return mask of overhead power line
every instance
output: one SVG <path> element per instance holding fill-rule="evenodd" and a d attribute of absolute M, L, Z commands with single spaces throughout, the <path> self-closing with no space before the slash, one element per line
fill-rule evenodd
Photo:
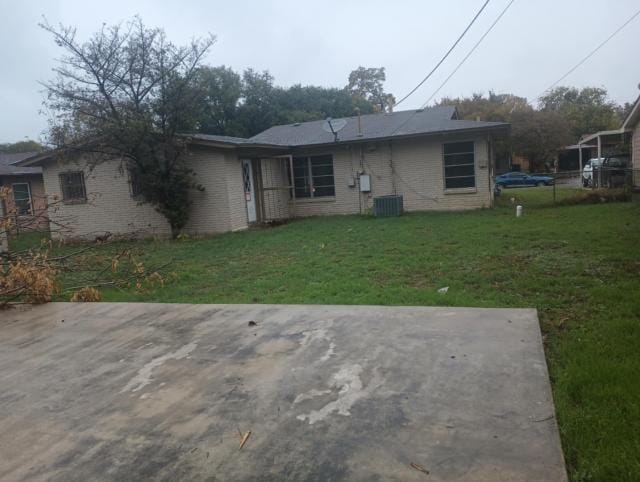
<path fill-rule="evenodd" d="M 466 61 L 474 52 L 491 31 L 504 15 L 514 2 L 516 0 L 511 0 L 501 12 L 495 20 L 480 38 L 472 48 L 456 67 L 451 73 L 433 93 L 427 100 L 423 105 L 422 108 L 425 108 L 428 104 L 448 82 L 462 66 Z"/>
<path fill-rule="evenodd" d="M 462 33 L 453 44 L 446 53 L 429 73 L 407 94 L 394 104 L 394 108 L 398 105 L 404 101 L 420 88 L 433 74 L 450 54 L 462 39 L 477 19 L 488 4 L 490 0 L 486 0 L 485 2 Z"/>
<path fill-rule="evenodd" d="M 424 109 L 427 104 L 448 81 L 457 71 L 476 49 L 484 39 L 495 26 L 514 2 L 516 0 L 511 0 L 507 5 L 501 12 L 496 19 L 478 41 L 471 50 L 465 57 L 458 65 L 454 70 L 427 101 L 421 108 L 421 110 Z M 418 111 L 414 111 L 407 119 L 396 128 L 392 131 L 391 136 L 397 132 L 401 129 L 416 115 Z"/>
<path fill-rule="evenodd" d="M 637 17 L 640 15 L 640 10 L 639 10 L 634 14 L 616 30 L 608 37 L 587 55 L 575 65 L 570 69 L 561 77 L 557 81 L 552 84 L 545 90 L 541 94 L 536 97 L 539 98 L 558 84 L 566 78 L 578 68 L 583 64 L 606 44 L 615 36 Z"/>

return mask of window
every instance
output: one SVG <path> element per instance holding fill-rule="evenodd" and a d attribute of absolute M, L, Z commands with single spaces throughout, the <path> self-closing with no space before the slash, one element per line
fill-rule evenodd
<path fill-rule="evenodd" d="M 137 197 L 142 195 L 142 183 L 140 177 L 135 169 L 129 169 L 129 178 L 131 194 L 132 197 Z"/>
<path fill-rule="evenodd" d="M 84 177 L 84 173 L 80 170 L 75 172 L 60 173 L 60 181 L 63 199 L 65 201 L 86 201 L 86 193 Z"/>
<path fill-rule="evenodd" d="M 335 196 L 335 188 L 333 166 L 333 159 L 331 155 L 322 155 L 318 156 L 294 157 L 293 162 L 295 193 L 296 198 L 311 198 Z"/>
<path fill-rule="evenodd" d="M 15 207 L 17 215 L 27 215 L 32 213 L 32 203 L 30 187 L 29 183 L 13 183 L 12 186 Z"/>
<path fill-rule="evenodd" d="M 474 142 L 459 142 L 455 143 L 447 143 L 443 145 L 444 163 L 444 171 L 445 189 L 466 188 L 475 187 L 475 165 Z"/>

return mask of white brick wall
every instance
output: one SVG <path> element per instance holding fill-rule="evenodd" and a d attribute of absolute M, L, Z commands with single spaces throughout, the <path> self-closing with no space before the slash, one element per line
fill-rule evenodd
<path fill-rule="evenodd" d="M 471 136 L 457 135 L 430 138 L 363 143 L 359 145 L 335 146 L 295 151 L 295 155 L 332 154 L 334 163 L 335 197 L 297 200 L 294 213 L 293 203 L 287 201 L 288 192 L 271 192 L 266 195 L 265 207 L 278 217 L 365 213 L 371 209 L 373 196 L 403 193 L 405 210 L 454 210 L 487 207 L 491 205 L 490 167 L 487 141 L 482 135 Z M 44 184 L 51 206 L 52 229 L 59 223 L 69 228 L 66 237 L 93 237 L 104 233 L 170 236 L 170 228 L 164 217 L 148 204 L 141 204 L 131 197 L 128 175 L 119 161 L 104 162 L 90 169 L 82 162 L 62 164 L 52 161 L 44 169 Z M 242 178 L 242 164 L 234 150 L 228 150 L 194 147 L 188 155 L 188 164 L 196 173 L 197 182 L 206 187 L 203 192 L 192 192 L 192 204 L 190 217 L 184 231 L 191 234 L 218 233 L 242 229 L 248 226 Z M 467 141 L 475 141 L 476 165 L 476 188 L 448 191 L 444 190 L 442 146 L 444 142 Z M 81 204 L 68 204 L 52 201 L 56 197 L 61 200 L 59 175 L 62 171 L 81 170 L 85 173 L 86 188 L 89 202 Z M 371 193 L 360 193 L 358 184 L 349 187 L 350 179 L 356 179 L 360 170 L 371 175 Z M 639 159 L 637 153 L 640 135 L 634 136 L 634 158 Z"/>
<path fill-rule="evenodd" d="M 229 225 L 227 229 L 233 231 L 245 229 L 248 227 L 248 220 L 242 173 L 242 163 L 238 158 L 234 151 L 230 151 L 225 154 L 225 165 L 227 184 L 227 191 L 229 202 Z"/>
<path fill-rule="evenodd" d="M 206 188 L 202 192 L 192 191 L 191 195 L 192 203 L 190 215 L 185 231 L 191 234 L 197 234 L 218 233 L 247 228 L 247 217 L 242 180 L 242 168 L 241 163 L 237 158 L 234 151 L 216 150 L 194 147 L 188 155 L 188 165 L 197 173 L 196 178 L 197 182 Z"/>
<path fill-rule="evenodd" d="M 128 175 L 121 165 L 120 161 L 112 161 L 100 163 L 91 169 L 83 161 L 63 163 L 53 160 L 44 166 L 43 173 L 44 183 L 48 201 L 52 234 L 53 238 L 91 238 L 109 232 L 115 235 L 136 233 L 141 236 L 170 236 L 170 228 L 164 217 L 148 204 L 140 204 L 131 196 Z M 59 176 L 63 172 L 80 170 L 84 172 L 87 197 L 87 203 L 68 204 L 63 201 Z"/>
<path fill-rule="evenodd" d="M 398 192 L 403 194 L 405 210 L 457 210 L 483 208 L 491 206 L 492 198 L 490 183 L 490 171 L 488 145 L 486 138 L 470 136 L 451 136 L 435 138 L 431 140 L 411 140 L 394 146 L 394 164 L 397 175 Z M 445 190 L 444 183 L 443 150 L 443 142 L 474 141 L 475 146 L 476 188 Z"/>
<path fill-rule="evenodd" d="M 488 145 L 485 136 L 475 135 L 452 135 L 426 139 L 414 139 L 366 143 L 362 145 L 340 146 L 324 149 L 302 150 L 295 155 L 333 154 L 336 198 L 301 199 L 296 201 L 296 216 L 305 216 L 335 214 L 365 213 L 372 207 L 373 197 L 392 194 L 396 192 L 403 195 L 405 210 L 457 210 L 489 207 L 492 202 Z M 444 142 L 475 141 L 476 188 L 445 191 L 442 146 Z M 360 169 L 371 176 L 371 192 L 361 194 L 358 187 L 349 187 L 348 178 L 355 176 Z M 395 172 L 392 176 L 392 164 Z M 361 164 L 361 148 L 363 160 Z"/>
<path fill-rule="evenodd" d="M 91 169 L 83 161 L 63 163 L 52 161 L 44 167 L 44 184 L 51 208 L 52 229 L 54 237 L 79 238 L 91 238 L 109 232 L 115 235 L 159 236 L 164 237 L 171 236 L 170 227 L 164 217 L 148 204 L 140 203 L 131 196 L 128 175 L 121 162 L 114 160 L 100 163 Z M 247 219 L 242 182 L 241 164 L 233 151 L 220 151 L 195 147 L 188 155 L 188 163 L 196 173 L 196 180 L 206 188 L 203 192 L 192 191 L 190 195 L 193 201 L 189 220 L 183 231 L 192 234 L 218 233 L 247 228 Z M 87 203 L 64 203 L 53 199 L 62 199 L 59 177 L 61 172 L 83 170 L 88 199 Z M 55 227 L 60 224 L 66 228 L 62 231 Z"/>

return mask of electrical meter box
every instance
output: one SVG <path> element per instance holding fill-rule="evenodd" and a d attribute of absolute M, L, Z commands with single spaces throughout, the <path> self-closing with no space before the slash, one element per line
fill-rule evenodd
<path fill-rule="evenodd" d="M 370 192 L 371 190 L 371 179 L 370 175 L 366 174 L 361 174 L 359 178 L 360 182 L 360 191 L 363 192 Z"/>

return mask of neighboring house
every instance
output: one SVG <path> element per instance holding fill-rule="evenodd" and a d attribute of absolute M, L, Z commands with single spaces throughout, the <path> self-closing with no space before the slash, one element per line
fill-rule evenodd
<path fill-rule="evenodd" d="M 197 134 L 189 135 L 188 165 L 197 173 L 197 181 L 206 189 L 202 192 L 193 192 L 191 212 L 185 232 L 194 234 L 233 231 L 247 228 L 250 224 L 305 216 L 364 213 L 370 212 L 375 196 L 403 194 L 405 210 L 457 210 L 490 207 L 493 202 L 492 187 L 493 162 L 492 139 L 507 132 L 510 125 L 503 123 L 459 120 L 454 107 L 436 107 L 422 110 L 368 115 L 331 121 L 333 126 L 345 125 L 335 136 L 327 128 L 326 121 L 314 121 L 273 127 L 249 139 Z M 91 237 L 107 232 L 120 235 L 167 235 L 171 232 L 166 221 L 152 206 L 140 202 L 136 195 L 135 183 L 120 160 L 102 162 L 92 168 L 83 160 L 61 162 L 49 153 L 26 160 L 23 165 L 42 165 L 48 199 L 62 200 L 50 213 L 51 219 L 70 228 L 58 236 Z"/>
<path fill-rule="evenodd" d="M 632 156 L 632 166 L 634 170 L 634 185 L 640 187 L 640 96 L 639 96 L 627 117 L 624 121 L 621 129 L 625 131 L 630 131 L 632 136 L 631 152 Z"/>
<path fill-rule="evenodd" d="M 4 201 L 4 214 L 15 218 L 12 227 L 13 231 L 22 229 L 29 230 L 44 230 L 48 229 L 47 206 L 41 167 L 29 167 L 17 165 L 22 161 L 38 154 L 36 151 L 31 153 L 0 154 L 0 186 L 11 190 L 10 194 Z"/>

